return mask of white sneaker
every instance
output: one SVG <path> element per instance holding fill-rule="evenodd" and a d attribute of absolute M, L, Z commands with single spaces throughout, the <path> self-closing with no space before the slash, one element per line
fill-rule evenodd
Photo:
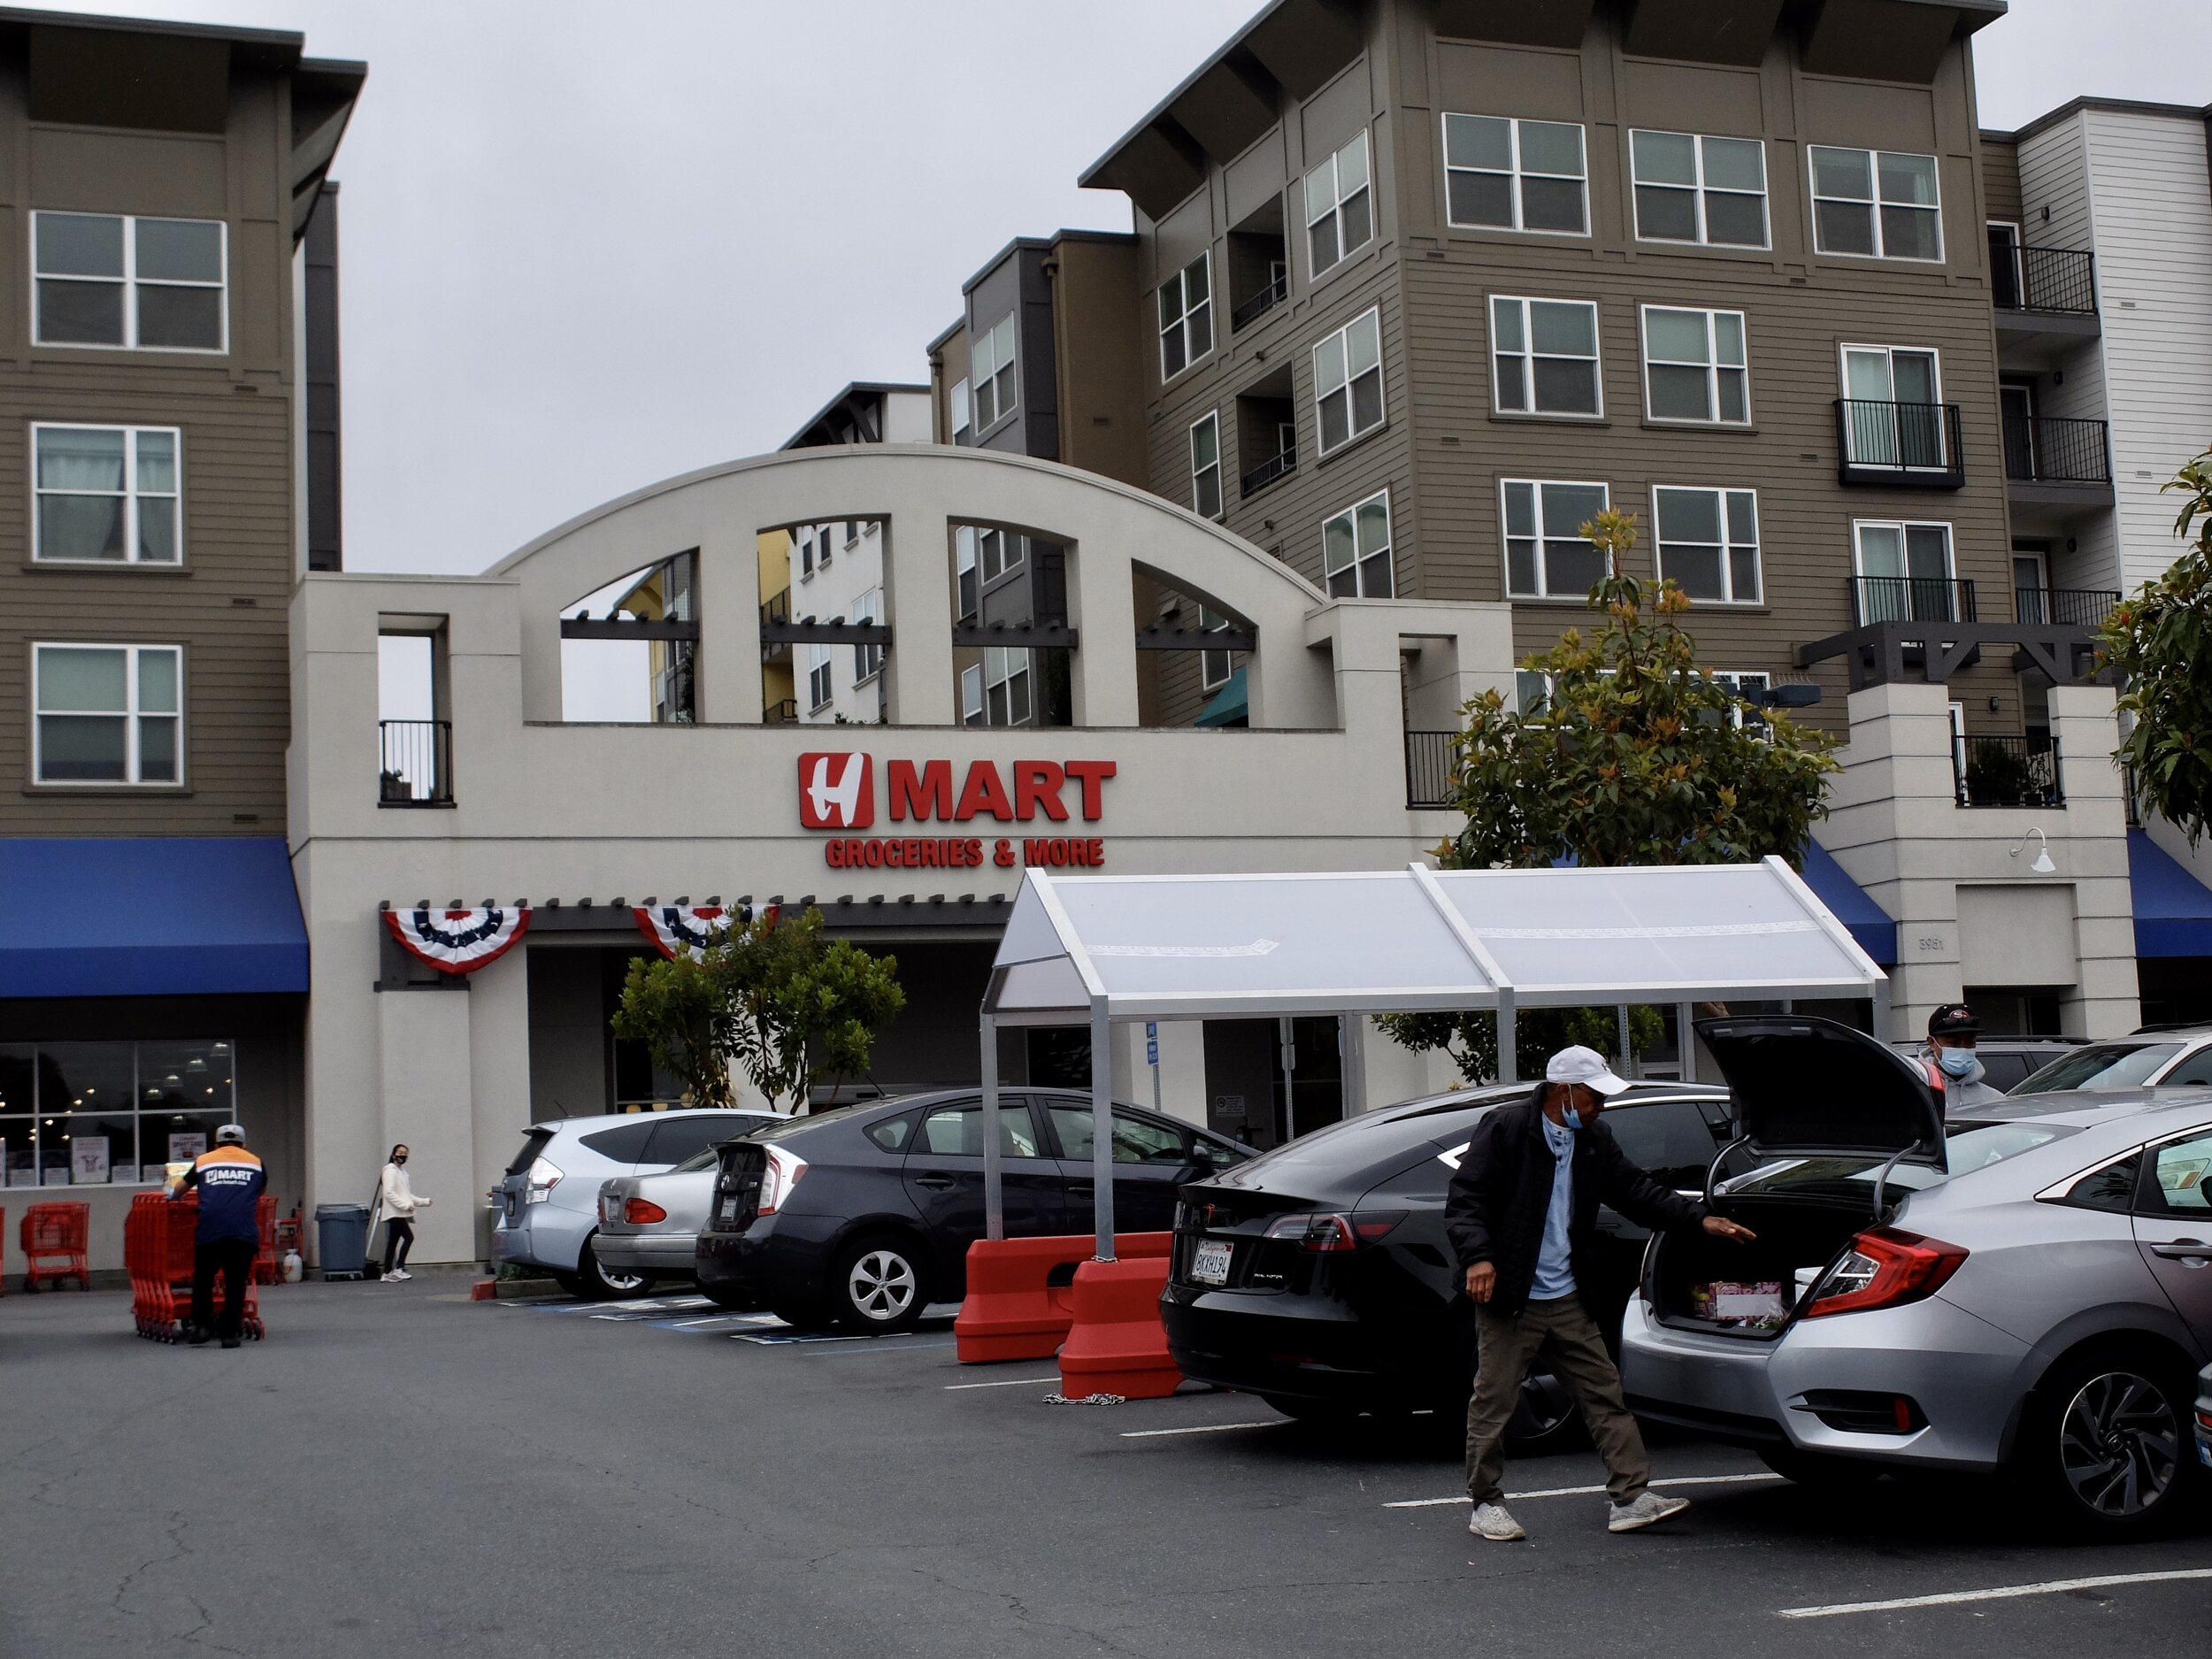
<path fill-rule="evenodd" d="M 1640 1529 L 1674 1517 L 1689 1507 L 1689 1501 L 1680 1497 L 1663 1496 L 1647 1489 L 1629 1503 L 1610 1506 L 1608 1531 L 1611 1532 L 1623 1532 Z"/>
<path fill-rule="evenodd" d="M 413 1276 L 403 1267 L 396 1270 L 388 1276 L 393 1279 L 402 1282 L 411 1280 Z"/>
<path fill-rule="evenodd" d="M 396 1283 L 401 1281 L 404 1276 L 399 1272 L 388 1271 L 380 1275 L 380 1282 L 387 1283 Z"/>
<path fill-rule="evenodd" d="M 1469 1524 L 1469 1530 L 1471 1534 L 1491 1541 L 1514 1541 L 1526 1539 L 1525 1532 L 1501 1504 L 1483 1503 L 1475 1507 Z"/>

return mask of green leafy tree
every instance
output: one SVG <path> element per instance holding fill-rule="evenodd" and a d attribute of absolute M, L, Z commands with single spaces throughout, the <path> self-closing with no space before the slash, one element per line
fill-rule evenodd
<path fill-rule="evenodd" d="M 627 971 L 621 997 L 611 1025 L 617 1037 L 645 1042 L 655 1065 L 680 1079 L 694 1105 L 724 1108 L 733 1104 L 726 1055 L 718 1033 L 724 996 L 718 976 L 704 961 L 687 956 L 672 960 L 633 960 Z"/>
<path fill-rule="evenodd" d="M 1377 1022 L 1399 1044 L 1417 1052 L 1443 1049 L 1463 1079 L 1471 1081 L 1493 1079 L 1498 1073 L 1495 1013 L 1489 1010 L 1384 1015 Z M 1617 1064 L 1620 1061 L 1617 1010 L 1612 1007 L 1518 1010 L 1515 1026 L 1517 1056 L 1547 1056 L 1573 1043 L 1591 1047 Z M 1654 1047 L 1664 1037 L 1664 1018 L 1656 1007 L 1633 1004 L 1630 1008 L 1630 1052 L 1642 1052 Z"/>
<path fill-rule="evenodd" d="M 2212 450 L 2191 461 L 2162 488 L 2185 497 L 2174 529 L 2188 549 L 2162 576 L 2117 604 L 2102 626 L 2101 642 L 2106 663 L 2124 678 L 2118 707 L 2135 717 L 2132 727 L 2115 755 L 2132 769 L 2139 797 L 2159 814 L 2181 827 L 2193 847 L 2212 816 Z"/>

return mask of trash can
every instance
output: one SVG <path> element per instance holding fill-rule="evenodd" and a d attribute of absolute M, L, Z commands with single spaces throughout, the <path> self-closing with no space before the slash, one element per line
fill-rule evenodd
<path fill-rule="evenodd" d="M 342 1203 L 320 1203 L 316 1210 L 320 1275 L 325 1279 L 358 1279 L 364 1278 L 368 1240 L 370 1210 L 363 1204 Z"/>

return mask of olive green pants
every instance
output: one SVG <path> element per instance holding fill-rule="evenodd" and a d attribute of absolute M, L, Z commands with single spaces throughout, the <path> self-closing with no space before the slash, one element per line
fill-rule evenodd
<path fill-rule="evenodd" d="M 1607 1492 L 1614 1504 L 1629 1503 L 1644 1491 L 1649 1481 L 1649 1462 L 1637 1424 L 1624 1404 L 1621 1380 L 1594 1320 L 1576 1294 L 1529 1303 L 1518 1314 L 1494 1313 L 1487 1305 L 1478 1307 L 1478 1369 L 1467 1416 L 1468 1493 L 1476 1503 L 1497 1502 L 1502 1495 L 1504 1433 L 1519 1401 L 1522 1382 L 1534 1363 L 1553 1373 L 1573 1395 L 1609 1472 Z"/>

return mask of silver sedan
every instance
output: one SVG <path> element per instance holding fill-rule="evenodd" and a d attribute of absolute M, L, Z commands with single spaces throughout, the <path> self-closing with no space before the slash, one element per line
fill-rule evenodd
<path fill-rule="evenodd" d="M 610 1271 L 644 1274 L 655 1279 L 695 1278 L 696 1238 L 708 1216 L 718 1169 L 718 1146 L 710 1146 L 665 1172 L 615 1176 L 602 1182 L 598 1202 L 599 1228 L 595 1246 L 599 1261 Z"/>
<path fill-rule="evenodd" d="M 1828 1022 L 1789 1016 L 1714 1020 L 1700 1029 L 1732 1085 L 1738 1124 L 1761 1166 L 1714 1189 L 1713 1206 L 1757 1232 L 1756 1245 L 1735 1247 L 1701 1233 L 1655 1240 L 1624 1324 L 1622 1371 L 1632 1409 L 1755 1448 L 1777 1471 L 1809 1482 L 1870 1479 L 1887 1468 L 2002 1473 L 2082 1530 L 2121 1536 L 2149 1529 L 2184 1510 L 2202 1475 L 2191 1447 L 2196 1373 L 2212 1348 L 2212 1090 L 2175 1089 L 2016 1097 L 1948 1124 L 1917 1073 L 1874 1041 Z"/>

